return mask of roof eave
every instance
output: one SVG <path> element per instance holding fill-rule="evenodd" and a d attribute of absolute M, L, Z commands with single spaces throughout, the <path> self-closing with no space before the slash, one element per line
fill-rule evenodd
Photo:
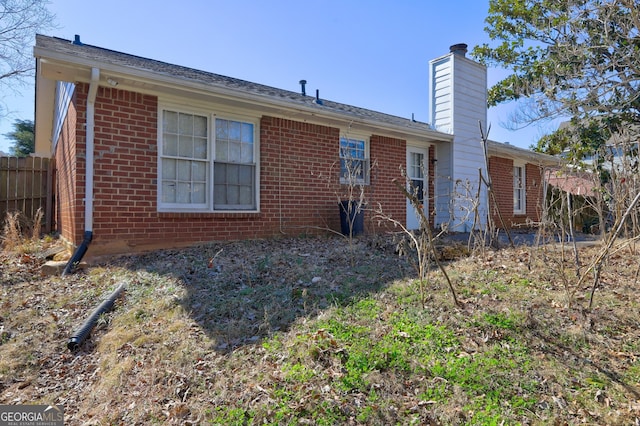
<path fill-rule="evenodd" d="M 240 99 L 248 103 L 275 108 L 283 113 L 306 114 L 320 121 L 341 122 L 352 126 L 356 125 L 364 128 L 385 130 L 390 136 L 402 136 L 427 140 L 449 142 L 453 140 L 453 136 L 436 130 L 415 128 L 397 125 L 382 122 L 346 112 L 335 112 L 315 103 L 309 104 L 276 98 L 266 95 L 247 92 L 241 89 L 230 88 L 223 85 L 209 82 L 205 83 L 200 81 L 182 78 L 141 68 L 124 66 L 103 61 L 92 60 L 79 56 L 62 53 L 56 50 L 35 46 L 34 55 L 41 63 L 50 64 L 58 69 L 49 72 L 45 77 L 56 80 L 89 83 L 91 68 L 96 67 L 101 70 L 101 84 L 108 86 L 106 79 L 110 77 L 116 79 L 126 79 L 148 85 L 147 89 L 131 84 L 129 89 L 149 93 L 153 93 L 162 88 L 196 94 L 206 93 L 218 97 L 229 99 Z M 122 84 L 121 88 L 126 89 L 126 84 Z"/>
<path fill-rule="evenodd" d="M 558 165 L 562 162 L 559 158 L 546 154 L 540 153 L 526 149 L 517 147 L 511 145 L 490 140 L 488 140 L 487 151 L 490 156 L 500 156 L 513 159 L 521 160 L 525 160 L 530 163 L 545 166 L 554 166 Z"/>

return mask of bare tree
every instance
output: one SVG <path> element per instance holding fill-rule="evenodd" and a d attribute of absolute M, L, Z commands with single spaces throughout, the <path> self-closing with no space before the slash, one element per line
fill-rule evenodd
<path fill-rule="evenodd" d="M 33 75 L 34 65 L 31 48 L 34 42 L 35 33 L 54 27 L 54 15 L 49 12 L 47 8 L 48 0 L 0 0 L 0 91 L 10 90 L 17 93 L 19 86 L 28 83 Z"/>

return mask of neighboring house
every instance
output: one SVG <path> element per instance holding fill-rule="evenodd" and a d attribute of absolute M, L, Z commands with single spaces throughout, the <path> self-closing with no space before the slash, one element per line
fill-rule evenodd
<path fill-rule="evenodd" d="M 486 68 L 466 57 L 466 45 L 454 45 L 451 52 L 430 62 L 430 100 L 432 125 L 327 100 L 301 93 L 279 89 L 92 46 L 39 34 L 36 38 L 36 153 L 55 157 L 57 168 L 57 227 L 63 239 L 73 245 L 88 245 L 92 255 L 181 246 L 212 240 L 246 239 L 305 234 L 340 229 L 337 203 L 347 190 L 341 171 L 348 162 L 360 165 L 354 180 L 363 187 L 368 208 L 365 232 L 378 232 L 378 221 L 371 219 L 374 206 L 415 229 L 419 221 L 393 180 L 404 183 L 401 170 L 406 170 L 411 181 L 423 190 L 424 208 L 436 226 L 448 226 L 451 231 L 468 231 L 473 226 L 484 226 L 489 206 L 485 188 L 480 190 L 478 223 L 471 212 L 478 189 L 479 171 L 487 175 L 478 122 L 486 129 Z M 489 168 L 507 226 L 537 219 L 543 165 L 550 161 L 549 157 L 495 142 L 488 142 Z"/>

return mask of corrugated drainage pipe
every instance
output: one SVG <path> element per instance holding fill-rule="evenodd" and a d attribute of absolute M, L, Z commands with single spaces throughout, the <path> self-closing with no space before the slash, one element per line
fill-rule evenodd
<path fill-rule="evenodd" d="M 63 277 L 68 274 L 73 273 L 75 269 L 80 262 L 84 255 L 88 249 L 89 244 L 91 243 L 92 239 L 93 231 L 84 231 L 84 238 L 80 245 L 79 245 L 71 258 L 66 265 L 62 273 Z"/>
<path fill-rule="evenodd" d="M 102 314 L 111 310 L 116 300 L 122 292 L 126 289 L 126 283 L 121 283 L 119 287 L 104 301 L 96 308 L 83 324 L 80 328 L 78 328 L 67 343 L 67 348 L 72 351 L 79 347 L 89 335 L 91 331 L 95 326 L 98 319 Z"/>

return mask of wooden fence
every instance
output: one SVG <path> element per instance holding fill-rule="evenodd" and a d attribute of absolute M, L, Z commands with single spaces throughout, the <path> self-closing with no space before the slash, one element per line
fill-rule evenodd
<path fill-rule="evenodd" d="M 24 219 L 31 221 L 35 216 L 38 209 L 42 208 L 43 218 L 43 231 L 48 234 L 51 230 L 53 214 L 53 172 L 54 164 L 52 159 L 40 157 L 27 157 L 23 158 L 13 157 L 0 157 L 0 223 L 4 222 L 7 212 L 20 211 Z"/>

